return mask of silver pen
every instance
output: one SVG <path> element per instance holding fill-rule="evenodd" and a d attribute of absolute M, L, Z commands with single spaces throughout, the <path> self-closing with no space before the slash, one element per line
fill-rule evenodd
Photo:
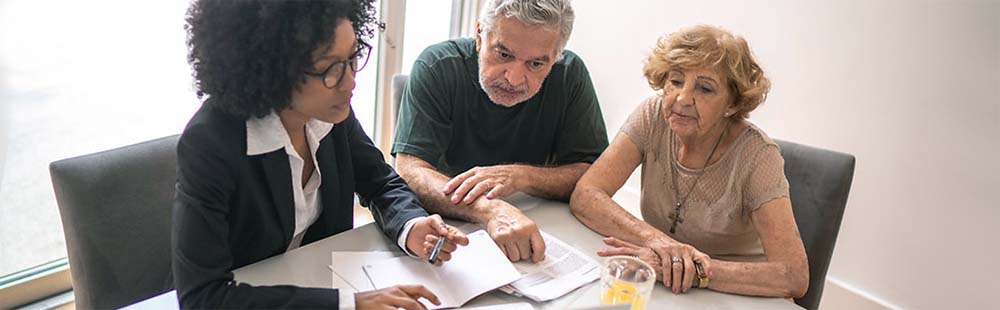
<path fill-rule="evenodd" d="M 439 238 L 432 249 L 432 250 L 428 259 L 429 263 L 433 264 L 436 262 L 438 254 L 440 253 L 440 250 L 444 242 L 445 238 L 444 236 L 438 236 Z"/>

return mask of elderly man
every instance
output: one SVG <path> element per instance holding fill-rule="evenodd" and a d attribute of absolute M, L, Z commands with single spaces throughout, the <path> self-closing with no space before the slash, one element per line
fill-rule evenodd
<path fill-rule="evenodd" d="M 489 0 L 476 25 L 477 37 L 451 40 L 428 47 L 415 62 L 403 95 L 392 153 L 396 158 L 397 168 L 401 175 L 417 193 L 429 211 L 486 225 L 488 233 L 512 261 L 544 259 L 545 244 L 535 223 L 516 208 L 499 198 L 518 192 L 549 199 L 568 200 L 578 179 L 608 145 L 606 130 L 596 95 L 586 67 L 577 55 L 564 49 L 572 30 L 574 14 L 568 0 Z"/>

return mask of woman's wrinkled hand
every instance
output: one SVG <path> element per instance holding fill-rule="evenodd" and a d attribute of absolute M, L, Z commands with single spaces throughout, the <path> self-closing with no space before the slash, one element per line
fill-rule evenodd
<path fill-rule="evenodd" d="M 661 259 L 651 248 L 643 247 L 612 237 L 607 237 L 603 239 L 604 243 L 615 248 L 598 250 L 597 254 L 602 257 L 621 255 L 636 257 L 650 265 L 655 270 L 657 279 L 658 281 L 663 279 L 663 271 L 661 267 Z"/>
<path fill-rule="evenodd" d="M 707 275 L 712 276 L 710 256 L 690 245 L 671 240 L 655 239 L 645 245 L 658 255 L 660 259 L 659 265 L 662 269 L 664 275 L 662 280 L 665 286 L 669 288 L 675 293 L 685 293 L 692 287 L 697 274 L 695 263 L 702 265 L 704 271 Z"/>

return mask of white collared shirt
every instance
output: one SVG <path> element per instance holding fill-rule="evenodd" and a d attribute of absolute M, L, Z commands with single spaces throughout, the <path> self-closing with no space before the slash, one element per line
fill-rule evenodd
<path fill-rule="evenodd" d="M 304 161 L 294 149 L 290 137 L 282 124 L 278 115 L 274 111 L 262 118 L 251 117 L 246 121 L 247 137 L 247 156 L 253 156 L 271 152 L 284 148 L 289 160 L 293 193 L 295 226 L 292 240 L 286 251 L 293 250 L 301 245 L 305 232 L 317 219 L 322 210 L 321 198 L 318 190 L 322 182 L 321 174 L 316 154 L 321 140 L 332 131 L 334 124 L 312 119 L 306 122 L 306 139 L 310 150 L 314 168 L 304 187 L 301 183 Z M 397 241 L 398 245 L 406 251 L 409 255 L 413 256 L 405 246 L 405 238 L 416 221 L 424 217 L 419 217 L 407 221 Z"/>
<path fill-rule="evenodd" d="M 247 155 L 252 156 L 271 152 L 284 148 L 289 160 L 293 193 L 295 226 L 292 241 L 287 250 L 295 249 L 300 245 L 306 229 L 316 221 L 322 208 L 318 190 L 321 184 L 321 174 L 316 157 L 316 152 L 319 146 L 319 141 L 331 131 L 334 125 L 314 119 L 307 121 L 305 127 L 306 139 L 310 150 L 314 168 L 305 185 L 302 184 L 302 177 L 304 161 L 295 150 L 288 134 L 276 113 L 273 112 L 262 118 L 251 118 L 246 121 L 247 133 Z"/>

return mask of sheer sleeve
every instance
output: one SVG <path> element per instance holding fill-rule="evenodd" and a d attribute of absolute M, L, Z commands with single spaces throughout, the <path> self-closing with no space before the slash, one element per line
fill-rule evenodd
<path fill-rule="evenodd" d="M 789 197 L 789 185 L 784 173 L 784 161 L 781 156 L 779 147 L 775 144 L 766 144 L 755 152 L 748 154 L 753 159 L 747 163 L 750 167 L 744 190 L 744 205 L 748 212 L 756 211 L 763 204 L 782 197 Z"/>
<path fill-rule="evenodd" d="M 622 126 L 620 131 L 628 136 L 631 140 L 638 148 L 642 154 L 646 153 L 650 140 L 654 126 L 656 121 L 663 121 L 660 116 L 660 96 L 652 96 L 640 103 Z"/>

